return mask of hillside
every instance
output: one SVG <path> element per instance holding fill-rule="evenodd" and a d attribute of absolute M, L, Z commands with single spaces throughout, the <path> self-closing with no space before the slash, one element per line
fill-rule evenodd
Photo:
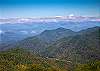
<path fill-rule="evenodd" d="M 100 55 L 99 57 L 100 51 L 99 52 L 100 48 L 100 43 L 99 45 L 100 41 L 100 27 L 93 27 L 95 28 L 91 28 L 78 32 L 77 35 L 68 37 L 63 37 L 65 38 L 60 39 L 53 44 L 48 47 L 41 53 L 43 56 L 50 57 L 56 57 L 58 58 L 70 60 L 74 62 L 78 62 L 81 63 L 79 62 L 83 63 L 89 60 L 91 60 L 100 59 Z"/>
<path fill-rule="evenodd" d="M 60 28 L 55 29 L 51 30 L 46 30 L 40 34 L 35 36 L 31 37 L 25 39 L 14 43 L 9 45 L 10 44 L 5 44 L 0 46 L 2 47 L 1 50 L 4 50 L 15 47 L 21 47 L 31 49 L 35 51 L 36 52 L 42 50 L 46 49 L 44 48 L 46 47 L 50 44 L 51 44 L 57 40 L 61 38 L 70 36 L 75 35 L 75 32 L 71 31 L 71 30 L 60 27 Z"/>
<path fill-rule="evenodd" d="M 75 35 L 75 32 L 71 30 L 60 27 L 60 28 L 55 29 L 51 30 L 46 30 L 39 35 L 37 35 L 38 38 L 49 43 L 53 42 L 61 38 L 70 36 Z"/>
<path fill-rule="evenodd" d="M 50 59 L 39 57 L 38 55 L 34 55 L 34 54 L 30 52 L 25 49 L 21 48 L 14 48 L 16 49 L 11 49 L 7 51 L 0 52 L 0 71 L 67 71 L 68 69 L 68 68 L 67 64 L 68 66 L 67 62 L 63 62 L 59 60 L 54 59 Z"/>
<path fill-rule="evenodd" d="M 88 28 L 88 29 L 77 32 L 76 33 L 71 31 L 72 30 L 67 30 L 63 28 L 60 28 L 52 30 L 47 30 L 42 33 L 41 34 L 34 37 L 32 37 L 25 39 L 21 41 L 17 44 L 18 47 L 27 48 L 33 52 L 37 54 L 38 52 L 39 54 L 40 55 L 44 57 L 55 58 L 57 58 L 66 60 L 70 60 L 71 62 L 80 63 L 84 63 L 88 61 L 98 59 L 96 60 L 100 59 L 100 55 L 99 57 L 100 51 L 99 52 L 100 48 L 100 27 L 95 27 L 91 28 Z M 49 44 L 48 42 L 49 40 Z M 50 42 L 51 40 L 51 44 Z M 54 40 L 56 41 L 53 41 Z"/>

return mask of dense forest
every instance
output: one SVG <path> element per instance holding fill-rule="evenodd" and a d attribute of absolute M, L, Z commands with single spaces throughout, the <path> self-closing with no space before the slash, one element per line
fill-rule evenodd
<path fill-rule="evenodd" d="M 54 58 L 44 58 L 29 52 L 26 50 L 21 48 L 17 48 L 15 49 L 11 49 L 7 51 L 0 52 L 0 71 L 99 71 L 100 69 L 100 62 L 99 60 L 91 61 L 87 63 L 83 64 L 76 64 L 74 67 L 72 64 L 67 61 L 63 60 L 59 60 Z M 73 66 L 73 70 L 72 67 L 72 65 Z"/>

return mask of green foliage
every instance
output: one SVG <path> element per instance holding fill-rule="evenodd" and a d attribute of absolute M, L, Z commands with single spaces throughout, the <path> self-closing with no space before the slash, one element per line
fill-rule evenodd
<path fill-rule="evenodd" d="M 100 61 L 93 61 L 95 62 L 90 62 L 86 64 L 78 64 L 75 69 L 75 71 L 100 71 Z"/>
<path fill-rule="evenodd" d="M 62 70 L 66 71 L 66 69 L 62 68 L 64 69 L 60 69 L 60 68 L 55 61 L 51 59 L 51 60 L 40 57 L 37 56 L 32 53 L 25 50 L 26 49 L 18 48 L 14 48 L 16 49 L 11 49 L 7 51 L 4 51 L 0 52 L 0 71 L 64 71 Z"/>

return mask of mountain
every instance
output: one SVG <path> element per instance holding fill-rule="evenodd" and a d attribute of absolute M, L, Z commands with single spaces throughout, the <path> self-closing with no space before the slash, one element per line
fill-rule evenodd
<path fill-rule="evenodd" d="M 51 30 L 46 30 L 40 34 L 32 37 L 27 38 L 23 40 L 17 42 L 11 41 L 14 42 L 13 44 L 4 44 L 4 42 L 1 46 L 0 44 L 1 48 L 1 50 L 6 50 L 4 49 L 12 48 L 16 46 L 16 47 L 19 46 L 17 47 L 22 47 L 37 50 L 35 51 L 39 51 L 40 47 L 42 49 L 46 47 L 50 44 L 59 39 L 63 37 L 67 37 L 70 36 L 75 35 L 75 32 L 71 31 L 71 30 L 60 27 L 60 28 L 55 29 Z M 12 38 L 7 38 L 10 39 Z M 10 40 L 8 40 L 9 41 L 10 43 Z M 10 37 L 12 37 L 11 35 Z M 12 40 L 14 40 L 13 38 Z M 23 37 L 24 39 L 24 36 Z"/>
<path fill-rule="evenodd" d="M 36 37 L 33 37 L 27 38 L 17 43 L 13 46 L 11 46 L 14 47 L 14 46 L 17 47 L 27 48 L 27 49 L 32 51 L 36 53 L 40 52 L 40 50 L 43 50 L 46 46 L 47 48 L 48 43 L 40 39 L 35 36 Z"/>
<path fill-rule="evenodd" d="M 10 43 L 8 44 L 19 41 L 26 38 L 27 37 L 29 36 L 26 34 L 25 34 L 18 32 L 5 32 L 0 34 L 1 39 L 1 43 Z"/>
<path fill-rule="evenodd" d="M 22 24 L 0 24 L 0 32 L 1 30 L 0 35 L 0 41 L 1 39 L 0 43 L 13 43 L 17 41 L 19 41 L 28 37 L 36 35 L 34 34 L 36 33 L 32 30 L 28 28 L 28 25 Z M 22 26 L 24 27 L 21 27 Z"/>
<path fill-rule="evenodd" d="M 67 37 L 70 36 L 75 35 L 75 32 L 71 31 L 71 30 L 60 27 L 61 28 L 59 28 L 52 30 L 46 30 L 40 34 L 39 35 L 27 38 L 17 43 L 13 46 L 11 47 L 16 47 L 14 46 L 19 47 L 21 47 L 31 49 L 36 52 L 40 52 L 40 51 L 45 49 L 46 46 L 47 48 L 49 44 L 51 44 L 57 40 L 63 37 Z"/>
<path fill-rule="evenodd" d="M 87 60 L 89 59 L 91 60 L 96 59 L 100 59 L 99 54 L 100 54 L 99 49 L 100 51 L 100 27 L 94 27 L 92 28 L 88 28 L 88 29 L 77 32 L 74 32 L 70 30 L 64 28 L 60 28 L 52 30 L 47 30 L 41 33 L 41 34 L 34 37 L 31 37 L 23 40 L 18 43 L 18 47 L 21 47 L 31 49 L 31 51 L 35 52 L 33 53 L 38 53 L 42 56 L 44 57 L 57 58 L 69 60 L 75 62 L 84 62 L 82 63 L 86 62 L 85 60 L 89 61 Z M 49 40 L 49 44 L 48 42 Z"/>
<path fill-rule="evenodd" d="M 43 56 L 50 57 L 52 58 L 53 57 L 64 59 L 65 59 L 75 62 L 82 62 L 80 63 L 84 62 L 83 63 L 89 60 L 91 60 L 100 59 L 100 55 L 99 57 L 100 51 L 99 52 L 100 48 L 100 43 L 99 45 L 100 41 L 100 27 L 93 27 L 95 28 L 91 28 L 84 30 L 83 30 L 77 33 L 77 35 L 73 36 L 65 37 L 58 40 L 53 44 L 48 47 L 41 53 Z"/>
<path fill-rule="evenodd" d="M 62 27 L 68 29 L 69 29 L 75 32 L 85 29 L 97 26 L 100 26 L 99 21 L 85 21 L 79 22 L 75 21 L 77 22 L 72 21 L 68 21 L 64 20 L 65 21 L 53 22 L 54 21 L 50 22 L 44 22 L 46 21 L 42 22 L 31 22 L 33 23 L 27 22 L 23 23 L 19 23 L 15 22 L 17 23 L 10 22 L 12 23 L 8 23 L 0 24 L 0 43 L 1 43 L 5 44 L 4 43 L 8 44 L 15 43 L 17 41 L 23 40 L 23 39 L 37 35 L 41 33 L 46 30 L 49 31 L 47 30 L 51 31 L 50 30 Z M 11 20 L 13 20 L 12 18 Z M 46 37 L 45 39 L 47 39 Z"/>
<path fill-rule="evenodd" d="M 49 42 L 53 42 L 63 37 L 67 37 L 70 36 L 75 35 L 75 32 L 71 30 L 60 27 L 60 28 L 55 29 L 51 30 L 46 30 L 36 37 L 38 37 L 40 39 L 49 43 Z"/>
<path fill-rule="evenodd" d="M 88 65 L 90 71 L 93 69 L 94 71 L 95 69 L 99 70 L 98 66 L 100 66 L 100 61 L 99 63 L 100 57 L 100 27 L 96 27 L 90 28 L 76 32 L 71 31 L 71 30 L 60 27 L 60 28 L 52 30 L 46 30 L 40 34 L 36 36 L 30 37 L 23 40 L 17 42 L 17 43 L 10 45 L 5 46 L 6 48 L 1 47 L 3 48 L 1 49 L 9 49 L 5 51 L 0 51 L 0 62 L 1 60 L 0 66 L 6 70 L 5 67 L 5 66 L 9 67 L 6 69 L 11 69 L 7 71 L 11 71 L 12 69 L 16 69 L 20 68 L 21 69 L 23 70 L 24 67 L 25 71 L 28 67 L 28 70 L 35 70 L 39 69 L 40 71 L 44 71 L 44 69 L 46 69 L 45 71 L 67 71 L 69 69 L 74 71 L 76 70 L 72 70 L 75 68 L 73 67 L 79 67 L 75 69 L 77 70 L 75 71 L 79 70 L 80 70 L 81 67 L 79 66 L 83 66 L 83 71 L 85 71 L 84 68 L 84 66 L 86 70 Z M 91 63 L 93 61 L 95 61 L 96 62 Z M 87 64 L 89 62 L 92 64 Z M 94 63 L 96 64 L 94 65 L 93 63 Z M 78 66 L 76 65 L 79 64 Z M 15 67 L 19 67 L 17 68 Z"/>

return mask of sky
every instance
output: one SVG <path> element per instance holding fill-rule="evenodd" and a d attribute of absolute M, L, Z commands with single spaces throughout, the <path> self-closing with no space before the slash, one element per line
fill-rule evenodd
<path fill-rule="evenodd" d="M 24 18 L 39 17 L 44 17 L 59 16 L 66 16 L 70 15 L 81 16 L 89 16 L 96 17 L 100 17 L 100 0 L 0 0 L 0 18 Z"/>

